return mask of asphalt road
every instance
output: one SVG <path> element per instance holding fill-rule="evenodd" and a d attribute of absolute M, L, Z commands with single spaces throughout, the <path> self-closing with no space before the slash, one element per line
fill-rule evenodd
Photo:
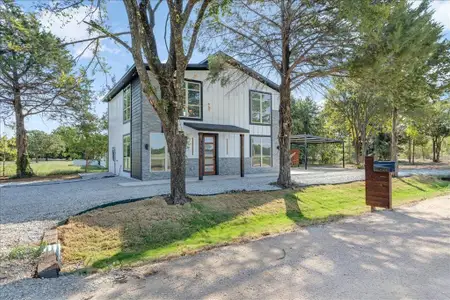
<path fill-rule="evenodd" d="M 50 280 L 39 280 L 25 279 L 0 287 L 0 299 L 36 299 L 44 296 L 48 299 L 248 299 L 450 299 L 450 196 L 444 196 L 392 211 L 384 211 L 345 219 L 336 223 L 299 229 L 295 232 L 267 238 L 246 244 L 219 248 L 196 255 L 154 265 L 148 265 L 129 270 L 120 270 L 105 274 L 96 274 L 88 277 L 68 276 Z"/>

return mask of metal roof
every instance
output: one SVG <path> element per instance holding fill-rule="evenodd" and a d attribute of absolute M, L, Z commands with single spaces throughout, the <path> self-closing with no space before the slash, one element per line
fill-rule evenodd
<path fill-rule="evenodd" d="M 344 141 L 340 140 L 323 137 L 311 135 L 299 134 L 301 135 L 292 135 L 290 138 L 291 144 L 304 144 L 306 138 L 306 143 L 309 144 L 315 144 L 336 143 L 344 143 Z"/>
<path fill-rule="evenodd" d="M 231 125 L 212 124 L 204 123 L 198 123 L 184 122 L 184 125 L 194 129 L 198 131 L 222 132 L 228 132 L 245 133 L 249 133 L 249 130 L 239 127 Z"/>

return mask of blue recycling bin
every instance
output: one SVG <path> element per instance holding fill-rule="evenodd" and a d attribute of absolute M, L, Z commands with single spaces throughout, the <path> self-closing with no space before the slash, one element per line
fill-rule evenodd
<path fill-rule="evenodd" d="M 395 172 L 396 166 L 395 161 L 374 161 L 374 163 L 373 168 L 374 172 L 387 172 L 391 173 Z"/>

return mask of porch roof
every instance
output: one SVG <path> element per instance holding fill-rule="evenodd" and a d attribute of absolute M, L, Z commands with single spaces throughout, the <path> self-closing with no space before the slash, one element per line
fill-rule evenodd
<path fill-rule="evenodd" d="M 202 123 L 184 122 L 184 125 L 194 129 L 198 131 L 220 132 L 244 133 L 249 133 L 249 130 L 244 128 L 238 127 L 233 125 L 229 125 L 215 124 Z"/>

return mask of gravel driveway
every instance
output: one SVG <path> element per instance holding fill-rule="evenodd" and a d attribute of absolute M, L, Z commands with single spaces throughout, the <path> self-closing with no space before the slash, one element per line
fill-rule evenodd
<path fill-rule="evenodd" d="M 446 196 L 422 202 L 412 206 L 350 218 L 326 225 L 303 228 L 293 233 L 263 239 L 243 245 L 230 246 L 204 252 L 200 254 L 154 265 L 148 265 L 130 270 L 118 270 L 105 274 L 96 274 L 86 277 L 70 275 L 55 279 L 39 280 L 26 279 L 6 285 L 0 286 L 0 299 L 41 299 L 44 294 L 46 299 L 236 299 L 450 299 L 450 197 Z"/>

